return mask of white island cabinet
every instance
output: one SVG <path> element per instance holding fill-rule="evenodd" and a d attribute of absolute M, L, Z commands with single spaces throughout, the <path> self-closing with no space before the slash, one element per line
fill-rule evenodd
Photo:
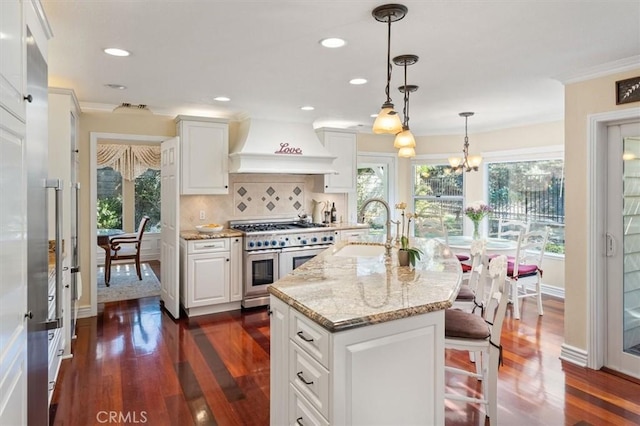
<path fill-rule="evenodd" d="M 433 240 L 418 242 L 425 255 L 415 270 L 398 266 L 395 253 L 390 259 L 384 256 L 384 248 L 378 244 L 379 250 L 371 249 L 372 244 L 351 244 L 343 242 L 319 255 L 270 287 L 271 343 L 271 424 L 339 425 L 444 424 L 444 309 L 450 306 L 459 288 L 461 275 L 459 263 L 446 247 Z"/>

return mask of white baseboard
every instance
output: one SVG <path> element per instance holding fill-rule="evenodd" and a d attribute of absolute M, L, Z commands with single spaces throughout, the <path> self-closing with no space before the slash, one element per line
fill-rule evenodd
<path fill-rule="evenodd" d="M 571 346 L 563 343 L 561 346 L 561 352 L 560 359 L 582 367 L 587 367 L 588 355 L 587 351 L 582 349 Z"/>
<path fill-rule="evenodd" d="M 90 305 L 86 305 L 78 308 L 77 318 L 88 318 L 94 316 L 96 316 L 92 314 L 91 306 Z"/>
<path fill-rule="evenodd" d="M 547 285 L 543 283 L 541 285 L 541 290 L 543 294 L 545 294 L 563 299 L 564 301 L 565 295 L 565 289 L 559 287 Z"/>

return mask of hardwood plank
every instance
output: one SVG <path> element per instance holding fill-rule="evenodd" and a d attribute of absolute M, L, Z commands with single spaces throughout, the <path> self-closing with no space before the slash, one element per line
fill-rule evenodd
<path fill-rule="evenodd" d="M 98 424 L 96 416 L 103 410 L 146 412 L 149 424 L 160 425 L 216 424 L 223 425 L 267 425 L 269 420 L 269 318 L 265 308 L 236 311 L 175 321 L 161 309 L 158 298 L 147 298 L 134 301 L 108 303 L 101 307 L 99 317 L 78 320 L 78 338 L 73 344 L 74 357 L 63 361 L 50 412 L 52 425 L 81 425 Z M 504 365 L 499 370 L 498 396 L 499 425 L 625 425 L 640 424 L 640 384 L 604 371 L 594 371 L 560 361 L 560 346 L 563 342 L 564 306 L 562 299 L 544 297 L 545 316 L 539 317 L 533 300 L 523 302 L 522 320 L 513 320 L 510 307 L 502 332 Z M 489 424 L 480 405 L 446 401 L 445 420 L 447 425 L 482 425 Z M 470 394 L 480 392 L 480 384 L 472 379 L 460 379 L 447 374 L 445 380 L 449 391 Z M 446 351 L 446 363 L 473 369 L 466 352 Z"/>

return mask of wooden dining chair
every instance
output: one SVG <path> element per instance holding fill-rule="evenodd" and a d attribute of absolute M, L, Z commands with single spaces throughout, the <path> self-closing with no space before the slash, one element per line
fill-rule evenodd
<path fill-rule="evenodd" d="M 143 235 L 149 218 L 148 216 L 143 216 L 139 224 L 137 233 L 121 234 L 109 239 L 110 256 L 106 256 L 105 275 L 105 285 L 110 286 L 111 265 L 113 261 L 126 260 L 135 260 L 136 270 L 139 280 L 142 280 L 140 261 L 140 253 Z"/>
<path fill-rule="evenodd" d="M 489 302 L 482 316 L 451 308 L 445 310 L 445 349 L 464 350 L 474 354 L 475 361 L 479 372 L 449 366 L 445 366 L 445 371 L 454 374 L 459 374 L 482 381 L 482 393 L 479 397 L 454 393 L 445 393 L 445 399 L 484 404 L 486 414 L 489 418 L 492 425 L 498 424 L 497 413 L 497 389 L 498 369 L 501 358 L 501 332 L 508 302 L 508 288 L 506 284 L 507 262 L 506 256 L 501 255 L 492 259 L 488 266 L 488 277 L 491 281 L 489 293 Z"/>

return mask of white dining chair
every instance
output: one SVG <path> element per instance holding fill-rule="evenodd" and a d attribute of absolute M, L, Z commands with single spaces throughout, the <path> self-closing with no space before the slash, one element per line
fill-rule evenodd
<path fill-rule="evenodd" d="M 530 224 L 528 221 L 505 219 L 500 217 L 498 225 L 498 233 L 497 237 L 505 239 L 516 240 L 519 238 L 521 232 L 525 233 L 529 232 Z"/>
<path fill-rule="evenodd" d="M 449 245 L 448 230 L 441 216 L 438 217 L 434 216 L 429 216 L 425 217 L 417 216 L 414 223 L 414 234 L 416 237 L 429 238 L 438 238 L 446 243 L 446 245 Z M 460 262 L 465 262 L 471 258 L 465 254 L 457 253 L 456 256 Z"/>
<path fill-rule="evenodd" d="M 445 349 L 462 350 L 474 353 L 477 368 L 480 364 L 479 372 L 445 365 L 445 372 L 462 375 L 482 381 L 482 393 L 479 397 L 449 392 L 445 393 L 445 399 L 483 404 L 491 424 L 498 424 L 497 415 L 497 389 L 498 369 L 501 358 L 501 331 L 508 301 L 508 289 L 506 284 L 507 262 L 506 256 L 500 255 L 489 262 L 487 277 L 490 279 L 489 302 L 482 316 L 456 309 L 445 309 Z"/>
<path fill-rule="evenodd" d="M 526 298 L 535 297 L 537 300 L 538 315 L 543 315 L 542 297 L 541 288 L 541 281 L 543 273 L 542 264 L 545 249 L 549 233 L 549 228 L 541 230 L 530 231 L 526 233 L 521 232 L 517 245 L 515 257 L 509 260 L 508 265 L 507 280 L 510 285 L 510 299 L 513 305 L 513 315 L 516 320 L 521 318 L 520 300 Z"/>
<path fill-rule="evenodd" d="M 471 242 L 470 253 L 470 258 L 468 264 L 461 263 L 463 274 L 463 282 L 453 305 L 454 308 L 458 308 L 469 312 L 473 312 L 478 308 L 483 309 L 484 297 L 484 284 L 486 273 L 482 272 L 487 270 L 483 267 L 486 260 L 486 240 L 482 239 Z"/>

